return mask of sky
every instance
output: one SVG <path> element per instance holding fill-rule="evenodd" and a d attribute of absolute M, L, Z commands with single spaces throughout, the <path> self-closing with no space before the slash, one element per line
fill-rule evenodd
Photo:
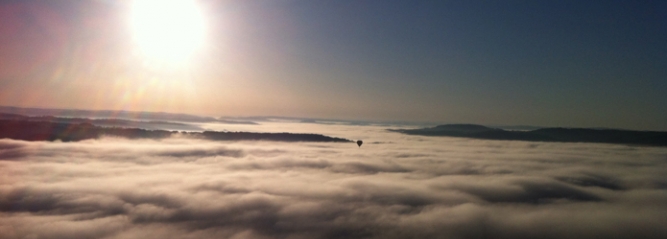
<path fill-rule="evenodd" d="M 211 141 L 181 137 L 158 140 L 127 139 L 108 137 L 77 142 L 32 142 L 0 138 L 0 239 L 41 238 L 45 239 L 80 238 L 128 239 L 133 238 L 229 238 L 233 239 L 300 238 L 328 239 L 343 238 L 606 238 L 665 238 L 667 214 L 667 148 L 609 144 L 496 141 L 446 137 L 410 136 L 387 131 L 384 126 L 364 126 L 286 122 L 262 122 L 261 132 L 282 132 L 319 133 L 337 137 L 365 139 L 361 148 L 353 143 L 273 142 L 251 141 Z M 208 127 L 235 127 L 219 124 Z M 234 125 L 239 128 L 256 126 Z"/>
<path fill-rule="evenodd" d="M 663 1 L 368 1 L 300 1 L 296 0 L 256 1 L 198 0 L 194 8 L 199 18 L 190 18 L 186 9 L 174 12 L 167 7 L 170 3 L 188 0 L 152 1 L 147 8 L 172 15 L 164 20 L 174 34 L 140 36 L 156 27 L 139 28 L 159 15 L 139 15 L 135 1 L 105 0 L 18 1 L 0 0 L 0 105 L 9 106 L 109 110 L 157 111 L 215 116 L 275 116 L 392 121 L 422 121 L 438 123 L 474 123 L 492 125 L 523 125 L 577 127 L 603 127 L 667 131 L 667 2 Z M 183 59 L 165 61 L 182 47 L 171 42 L 188 42 L 201 33 L 201 42 Z M 194 31 L 203 25 L 203 32 Z"/>

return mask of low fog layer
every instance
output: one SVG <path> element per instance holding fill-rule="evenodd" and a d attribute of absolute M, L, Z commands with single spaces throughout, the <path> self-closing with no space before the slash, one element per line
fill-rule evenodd
<path fill-rule="evenodd" d="M 361 148 L 352 143 L 291 143 L 250 141 L 224 142 L 176 138 L 161 140 L 133 140 L 110 138 L 67 143 L 57 142 L 30 142 L 0 139 L 0 238 L 511 238 L 667 238 L 667 148 L 581 143 L 546 143 L 412 136 L 384 131 L 384 127 L 285 123 L 262 125 L 259 131 L 298 132 L 293 129 L 365 141 Z"/>

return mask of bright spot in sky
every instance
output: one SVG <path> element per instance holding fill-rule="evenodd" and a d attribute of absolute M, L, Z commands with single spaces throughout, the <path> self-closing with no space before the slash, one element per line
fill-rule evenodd
<path fill-rule="evenodd" d="M 160 63 L 172 64 L 184 62 L 189 58 L 204 44 L 205 36 L 205 23 L 203 15 L 197 3 L 193 0 L 135 0 L 132 5 L 131 14 L 131 25 L 134 39 L 141 53 L 150 60 Z"/>

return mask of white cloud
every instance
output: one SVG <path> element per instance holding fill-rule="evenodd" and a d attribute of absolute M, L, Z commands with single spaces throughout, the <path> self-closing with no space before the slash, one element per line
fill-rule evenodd
<path fill-rule="evenodd" d="M 486 237 L 501 238 L 667 238 L 664 222 L 667 209 L 667 149 L 603 144 L 545 143 L 418 137 L 388 132 L 377 126 L 362 126 L 268 123 L 261 126 L 263 131 L 302 131 L 355 139 L 360 138 L 367 142 L 360 148 L 351 143 L 217 142 L 177 138 L 158 141 L 109 138 L 70 143 L 0 140 L 0 238 L 482 238 Z"/>

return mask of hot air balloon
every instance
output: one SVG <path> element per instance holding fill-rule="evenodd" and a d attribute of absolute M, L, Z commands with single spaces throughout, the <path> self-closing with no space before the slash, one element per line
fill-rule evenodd
<path fill-rule="evenodd" d="M 363 143 L 363 141 L 362 140 L 358 140 L 357 142 L 356 140 L 357 145 L 360 147 Z"/>

